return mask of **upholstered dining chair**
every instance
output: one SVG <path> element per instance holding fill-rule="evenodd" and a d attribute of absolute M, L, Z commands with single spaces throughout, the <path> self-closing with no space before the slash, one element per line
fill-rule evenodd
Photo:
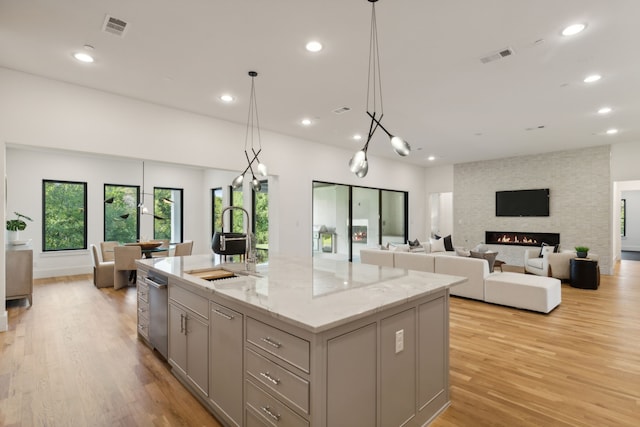
<path fill-rule="evenodd" d="M 114 247 L 119 245 L 120 244 L 116 241 L 103 241 L 105 242 L 100 242 L 100 249 L 103 261 L 114 261 L 114 254 L 113 249 Z"/>
<path fill-rule="evenodd" d="M 115 266 L 114 289 L 118 289 L 129 286 L 130 283 L 135 283 L 135 272 L 137 268 L 134 260 L 142 258 L 141 246 L 116 246 L 114 248 Z"/>
<path fill-rule="evenodd" d="M 96 245 L 90 244 L 93 261 L 93 280 L 94 284 L 97 288 L 110 287 L 114 287 L 114 261 L 102 261 L 99 255 Z"/>
<path fill-rule="evenodd" d="M 188 242 L 180 243 L 175 245 L 174 254 L 174 256 L 188 256 L 192 254 L 193 241 L 186 241 Z"/>

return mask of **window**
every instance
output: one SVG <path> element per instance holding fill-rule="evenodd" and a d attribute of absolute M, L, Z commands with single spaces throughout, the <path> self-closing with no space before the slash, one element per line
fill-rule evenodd
<path fill-rule="evenodd" d="M 244 225 L 245 215 L 242 210 L 235 209 L 230 212 L 230 232 L 244 233 L 245 229 Z M 231 200 L 230 206 L 243 207 L 243 193 L 242 188 L 236 190 L 231 187 L 230 186 Z"/>
<path fill-rule="evenodd" d="M 268 257 L 269 228 L 268 213 L 268 183 L 266 180 L 261 182 L 261 190 L 258 192 L 253 192 L 253 206 L 252 210 L 253 216 L 253 228 L 256 239 L 257 257 L 257 262 L 262 263 L 267 261 Z"/>
<path fill-rule="evenodd" d="M 87 182 L 78 182 L 43 180 L 43 252 L 53 251 L 87 249 Z"/>
<path fill-rule="evenodd" d="M 626 235 L 626 199 L 621 199 L 621 212 L 620 216 L 621 230 L 621 237 L 625 237 Z"/>
<path fill-rule="evenodd" d="M 171 242 L 183 242 L 183 189 L 165 188 L 154 187 L 154 239 L 167 239 Z"/>
<path fill-rule="evenodd" d="M 104 241 L 116 241 L 121 243 L 134 242 L 138 239 L 139 233 L 139 218 L 138 214 L 139 194 L 139 187 L 135 186 L 104 184 Z"/>
<path fill-rule="evenodd" d="M 212 197 L 212 233 L 215 233 L 217 231 L 222 231 L 222 218 L 221 214 L 223 207 L 223 192 L 222 188 L 211 189 Z"/>

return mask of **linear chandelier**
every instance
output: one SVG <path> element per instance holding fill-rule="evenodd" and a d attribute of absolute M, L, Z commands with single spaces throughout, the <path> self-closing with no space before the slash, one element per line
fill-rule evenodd
<path fill-rule="evenodd" d="M 378 128 L 382 129 L 390 139 L 391 144 L 395 152 L 401 156 L 407 156 L 411 150 L 409 143 L 400 137 L 392 135 L 381 123 L 383 116 L 382 87 L 380 71 L 380 65 L 375 4 L 378 0 L 368 0 L 372 5 L 369 55 L 368 74 L 367 99 L 366 113 L 371 118 L 367 139 L 362 149 L 354 154 L 349 163 L 350 170 L 361 178 L 365 177 L 368 172 L 368 165 L 367 152 L 369 144 L 374 134 Z"/>
<path fill-rule="evenodd" d="M 254 71 L 249 71 L 248 74 L 251 78 L 251 88 L 249 108 L 245 138 L 244 152 L 248 165 L 243 172 L 234 179 L 231 186 L 235 189 L 242 187 L 244 180 L 244 176 L 249 170 L 252 176 L 251 185 L 255 192 L 261 191 L 261 183 L 256 177 L 252 166 L 255 161 L 257 164 L 256 168 L 259 176 L 263 177 L 267 176 L 267 166 L 259 160 L 258 155 L 262 152 L 257 104 L 255 93 L 255 85 L 254 80 L 258 73 Z M 257 152 L 254 143 L 254 137 L 257 137 Z M 250 146 L 251 158 L 248 150 L 249 146 L 249 138 L 250 140 Z"/>

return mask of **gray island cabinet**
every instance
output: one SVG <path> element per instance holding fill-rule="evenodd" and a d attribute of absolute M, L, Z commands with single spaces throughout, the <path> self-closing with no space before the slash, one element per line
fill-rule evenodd
<path fill-rule="evenodd" d="M 153 270 L 168 276 L 168 360 L 174 374 L 225 426 L 312 426 L 323 427 L 346 426 L 425 426 L 449 405 L 449 311 L 449 288 L 466 280 L 460 277 L 327 260 L 305 260 L 274 257 L 253 275 L 242 271 L 244 265 L 216 264 L 210 255 L 138 260 L 139 275 L 144 275 Z M 234 270 L 237 276 L 213 281 L 203 280 L 204 272 L 217 269 Z"/>

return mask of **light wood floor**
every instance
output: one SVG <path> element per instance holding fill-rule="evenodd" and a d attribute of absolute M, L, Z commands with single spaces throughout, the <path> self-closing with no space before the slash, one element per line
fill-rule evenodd
<path fill-rule="evenodd" d="M 545 315 L 456 298 L 451 299 L 450 369 L 452 405 L 433 423 L 432 427 L 469 426 L 640 426 L 640 262 L 622 261 L 614 276 L 602 276 L 601 287 L 598 291 L 581 290 L 562 284 L 563 303 L 549 315 Z M 26 308 L 24 302 L 8 302 L 9 331 L 0 334 L 0 426 L 220 426 L 209 414 L 168 372 L 168 366 L 136 338 L 136 289 L 95 289 L 89 277 L 76 277 L 36 281 L 33 308 Z"/>

